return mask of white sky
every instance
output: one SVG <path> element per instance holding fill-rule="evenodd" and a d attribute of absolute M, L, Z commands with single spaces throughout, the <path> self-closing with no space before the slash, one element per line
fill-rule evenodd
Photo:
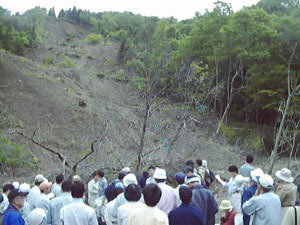
<path fill-rule="evenodd" d="M 196 11 L 202 13 L 207 9 L 211 10 L 213 7 L 213 3 L 217 0 L 0 0 L 0 6 L 7 9 L 13 13 L 18 12 L 22 13 L 29 9 L 39 6 L 48 9 L 54 6 L 57 15 L 61 9 L 66 9 L 73 8 L 74 5 L 79 9 L 85 9 L 93 12 L 114 11 L 123 12 L 128 11 L 146 16 L 171 17 L 172 16 L 180 20 L 194 17 Z M 240 10 L 243 6 L 250 6 L 257 3 L 260 0 L 223 0 L 231 3 L 234 11 Z"/>

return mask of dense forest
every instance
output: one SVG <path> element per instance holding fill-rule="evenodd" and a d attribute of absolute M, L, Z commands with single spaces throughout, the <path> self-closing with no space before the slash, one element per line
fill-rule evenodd
<path fill-rule="evenodd" d="M 19 55 L 26 55 L 26 49 L 33 48 L 41 43 L 43 31 L 43 22 L 47 16 L 69 21 L 89 28 L 93 32 L 86 35 L 86 40 L 92 44 L 112 42 L 119 43 L 118 58 L 119 65 L 130 74 L 130 79 L 139 92 L 147 99 L 156 98 L 167 98 L 177 103 L 184 103 L 200 113 L 210 111 L 218 117 L 220 122 L 217 133 L 222 126 L 226 126 L 232 123 L 253 124 L 274 128 L 276 134 L 279 129 L 287 131 L 280 132 L 277 147 L 281 147 L 294 138 L 294 143 L 290 150 L 298 148 L 295 140 L 299 137 L 300 87 L 300 9 L 298 0 L 262 0 L 256 5 L 233 12 L 230 4 L 219 1 L 215 3 L 215 8 L 202 14 L 196 12 L 194 18 L 182 21 L 178 21 L 174 18 L 161 19 L 156 17 L 147 17 L 131 13 L 105 12 L 95 13 L 75 8 L 67 10 L 61 10 L 57 15 L 53 7 L 48 11 L 38 7 L 21 14 L 12 15 L 6 10 L 0 7 L 0 47 L 9 52 Z M 286 142 L 280 141 L 284 135 Z"/>

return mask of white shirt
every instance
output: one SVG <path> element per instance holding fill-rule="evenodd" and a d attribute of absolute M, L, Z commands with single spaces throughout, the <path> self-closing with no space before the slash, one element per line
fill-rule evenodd
<path fill-rule="evenodd" d="M 60 217 L 63 225 L 98 225 L 96 214 L 94 209 L 84 203 L 82 199 L 75 198 L 71 203 L 63 207 L 60 211 Z"/>
<path fill-rule="evenodd" d="M 150 207 L 144 204 L 142 206 L 137 209 L 135 209 L 133 213 L 131 215 L 129 221 L 129 225 L 169 225 L 169 221 L 167 215 L 162 211 L 156 207 Z"/>
<path fill-rule="evenodd" d="M 9 201 L 7 196 L 5 195 L 7 194 L 2 194 L 3 198 L 3 201 L 0 205 L 0 213 L 3 213 L 7 208 L 9 204 Z"/>
<path fill-rule="evenodd" d="M 36 208 L 35 207 L 35 200 L 37 196 L 41 193 L 40 188 L 37 186 L 35 186 L 31 188 L 29 193 L 27 197 L 27 201 L 31 206 L 32 209 Z"/>
<path fill-rule="evenodd" d="M 97 207 L 95 203 L 96 198 L 97 200 L 98 192 L 98 182 L 96 182 L 93 178 L 88 184 L 88 201 L 89 205 L 93 208 L 96 208 Z"/>
<path fill-rule="evenodd" d="M 118 225 L 128 225 L 129 223 L 129 219 L 131 215 L 132 212 L 136 209 L 140 208 L 140 207 L 144 204 L 139 201 L 135 202 L 130 202 L 129 200 L 129 202 L 124 204 L 118 208 Z"/>
<path fill-rule="evenodd" d="M 61 186 L 60 184 L 54 183 L 51 189 L 51 191 L 54 195 L 56 197 L 60 196 L 62 191 Z"/>
<path fill-rule="evenodd" d="M 113 216 L 112 218 L 112 213 L 116 200 L 115 198 L 114 200 L 110 201 L 106 206 L 104 216 L 105 221 L 107 225 L 117 224 L 117 218 L 116 220 Z"/>
<path fill-rule="evenodd" d="M 50 205 L 50 201 L 47 196 L 47 195 L 43 193 L 39 193 L 41 194 L 39 195 L 35 198 L 35 204 L 34 204 L 36 208 L 40 208 L 44 209 L 47 214 L 48 209 L 49 211 Z"/>
<path fill-rule="evenodd" d="M 179 191 L 180 187 L 184 186 L 188 186 L 184 184 L 180 184 L 182 185 L 179 185 L 176 187 L 174 191 L 175 191 L 176 199 L 176 206 L 179 207 L 182 203 L 181 199 L 180 198 Z"/>
<path fill-rule="evenodd" d="M 244 185 L 242 184 L 238 184 L 236 181 L 236 177 L 231 177 L 229 181 L 224 185 L 227 189 L 228 187 L 228 195 L 230 199 L 232 195 L 237 192 L 242 193 L 244 189 Z"/>

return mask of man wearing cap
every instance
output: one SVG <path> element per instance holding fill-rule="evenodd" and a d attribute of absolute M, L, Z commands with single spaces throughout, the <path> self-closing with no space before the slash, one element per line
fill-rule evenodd
<path fill-rule="evenodd" d="M 182 202 L 182 204 L 177 208 L 171 211 L 168 217 L 169 217 L 169 224 L 172 225 L 204 225 L 204 218 L 203 213 L 201 209 L 190 204 L 192 197 L 193 194 L 191 189 L 190 188 L 186 186 L 182 186 L 179 190 L 180 198 Z"/>
<path fill-rule="evenodd" d="M 28 216 L 31 210 L 31 206 L 30 205 L 27 201 L 26 198 L 28 197 L 25 197 L 24 205 L 20 210 L 22 216 L 26 221 L 26 219 Z M 26 183 L 22 183 L 19 187 L 19 190 L 25 194 L 25 196 L 28 196 L 30 189 L 30 185 Z"/>
<path fill-rule="evenodd" d="M 155 171 L 154 176 L 153 176 L 157 184 L 161 189 L 162 193 L 162 195 L 159 202 L 158 201 L 157 207 L 167 214 L 168 215 L 173 209 L 177 207 L 177 198 L 175 192 L 175 190 L 170 186 L 166 184 L 167 175 L 165 170 L 160 168 L 157 168 Z"/>
<path fill-rule="evenodd" d="M 281 205 L 280 200 L 278 196 L 271 192 L 273 185 L 273 180 L 271 176 L 267 174 L 265 174 L 260 177 L 256 194 L 250 200 L 246 201 L 243 205 L 243 211 L 247 214 L 253 216 L 253 225 L 280 225 L 281 223 L 280 212 L 281 214 Z"/>
<path fill-rule="evenodd" d="M 30 225 L 39 225 L 43 224 L 43 223 L 45 220 L 46 215 L 44 210 L 40 208 L 35 208 L 37 209 L 32 210 L 28 216 L 28 218 L 26 220 L 27 224 Z"/>
<path fill-rule="evenodd" d="M 230 201 L 228 200 L 222 200 L 221 205 L 220 203 L 219 209 L 222 210 L 223 214 L 221 218 L 221 225 L 235 225 L 235 217 L 237 213 L 233 208 L 233 207 Z"/>
<path fill-rule="evenodd" d="M 292 207 L 288 207 L 285 214 L 281 225 L 300 225 L 300 206 L 294 206 Z M 299 193 L 300 185 L 298 185 L 298 194 L 300 198 L 300 191 Z"/>
<path fill-rule="evenodd" d="M 48 212 L 47 210 L 46 219 L 46 224 L 49 225 L 59 225 L 61 224 L 60 219 L 60 210 L 62 207 L 71 203 L 73 199 L 71 195 L 71 189 L 73 184 L 72 181 L 68 180 L 65 181 L 64 180 L 61 186 L 62 188 L 62 194 L 58 197 L 53 198 L 50 202 L 50 206 Z"/>
<path fill-rule="evenodd" d="M 186 180 L 186 184 L 191 188 L 193 193 L 192 202 L 193 205 L 201 209 L 202 209 L 204 218 L 203 217 L 204 224 L 209 225 L 214 225 L 215 223 L 215 215 L 218 211 L 218 205 L 211 191 L 202 187 L 199 181 L 198 177 L 194 176 L 195 177 L 191 177 Z"/>
<path fill-rule="evenodd" d="M 122 205 L 126 203 L 128 203 L 128 201 L 125 197 L 124 193 L 120 193 L 115 200 L 115 204 L 112 213 L 112 217 L 116 219 L 118 216 L 118 208 Z M 125 189 L 128 185 L 133 184 L 138 184 L 136 177 L 133 173 L 131 173 L 127 175 L 123 178 L 123 183 L 125 187 Z"/>
<path fill-rule="evenodd" d="M 264 174 L 262 170 L 259 168 L 256 169 L 251 171 L 250 174 L 250 187 L 247 188 L 244 192 L 242 196 L 242 205 L 251 198 L 255 195 L 257 189 L 257 185 L 259 177 L 263 175 Z M 243 221 L 244 225 L 249 225 L 250 221 L 250 216 L 243 212 Z"/>
<path fill-rule="evenodd" d="M 291 171 L 288 169 L 286 168 L 284 168 L 276 172 L 276 178 L 277 176 L 280 180 L 278 187 L 275 193 L 279 196 L 281 203 L 281 204 L 283 207 L 294 206 L 296 201 L 297 192 L 297 188 L 295 184 L 293 183 L 294 179 L 291 175 Z"/>
<path fill-rule="evenodd" d="M 47 195 L 52 192 L 51 191 L 52 183 L 50 182 L 44 182 L 40 184 L 40 187 L 41 193 L 36 197 L 35 202 L 35 208 L 40 208 L 44 209 L 47 214 L 48 209 L 49 211 L 50 205 L 50 200 Z"/>
<path fill-rule="evenodd" d="M 177 202 L 176 203 L 177 207 L 181 205 L 182 203 L 182 202 L 180 198 L 179 191 L 180 187 L 185 186 L 187 186 L 184 184 L 185 178 L 185 174 L 183 172 L 179 172 L 175 174 L 175 179 L 178 184 L 178 185 L 175 189 L 175 193 Z"/>
<path fill-rule="evenodd" d="M 19 210 L 23 207 L 25 199 L 25 194 L 18 189 L 14 189 L 9 193 L 8 197 L 10 205 L 8 207 L 4 212 L 3 215 L 3 224 L 8 225 L 25 225 L 25 222 Z"/>
<path fill-rule="evenodd" d="M 31 188 L 29 193 L 27 197 L 27 201 L 30 205 L 32 210 L 33 209 L 35 208 L 35 201 L 36 197 L 40 194 L 40 189 L 39 187 L 42 182 L 44 182 L 44 178 L 45 179 L 43 175 L 40 174 L 35 177 L 35 185 Z"/>
<path fill-rule="evenodd" d="M 85 188 L 83 183 L 81 182 L 77 182 L 72 185 L 71 192 L 71 194 L 73 198 L 72 203 L 69 204 L 60 209 L 60 217 L 62 224 L 63 225 L 98 225 L 97 217 L 94 209 L 84 203 L 82 198 L 83 198 L 85 192 Z"/>

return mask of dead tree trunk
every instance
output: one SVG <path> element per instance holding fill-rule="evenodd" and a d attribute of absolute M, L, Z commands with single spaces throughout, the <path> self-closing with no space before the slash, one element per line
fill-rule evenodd
<path fill-rule="evenodd" d="M 292 53 L 287 63 L 288 63 L 288 69 L 287 73 L 288 79 L 288 97 L 286 101 L 285 105 L 280 124 L 280 126 L 276 135 L 276 137 L 273 150 L 272 151 L 270 158 L 270 161 L 269 174 L 271 174 L 278 155 L 278 151 L 283 130 L 286 118 L 291 101 L 294 96 L 296 92 L 300 87 L 300 85 L 297 86 L 297 83 L 299 75 L 298 76 L 295 83 L 295 86 L 292 90 L 291 83 L 291 64 L 294 57 L 297 46 L 297 44 L 295 44 L 295 46 L 293 48 Z"/>

